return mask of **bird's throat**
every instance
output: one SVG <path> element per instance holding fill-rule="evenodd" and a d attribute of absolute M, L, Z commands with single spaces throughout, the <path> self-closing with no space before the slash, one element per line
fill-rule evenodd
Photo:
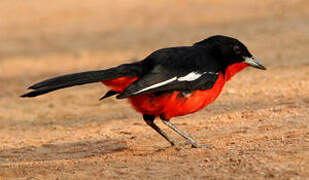
<path fill-rule="evenodd" d="M 242 70 L 249 65 L 245 63 L 236 63 L 231 65 L 230 65 L 226 68 L 225 73 L 225 80 L 227 81 L 231 79 L 234 75 Z"/>

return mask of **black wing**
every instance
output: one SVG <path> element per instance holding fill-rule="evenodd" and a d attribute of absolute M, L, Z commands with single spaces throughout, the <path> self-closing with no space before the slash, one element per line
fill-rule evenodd
<path fill-rule="evenodd" d="M 116 97 L 122 99 L 141 94 L 161 92 L 174 91 L 185 91 L 190 92 L 199 89 L 203 90 L 212 88 L 219 75 L 219 67 L 213 59 L 212 57 L 208 56 L 208 57 L 200 55 L 198 52 L 195 52 L 190 49 L 190 54 L 186 53 L 186 50 L 176 53 L 169 49 L 168 52 L 163 52 L 167 50 L 165 49 L 161 52 L 155 52 L 155 54 L 148 57 L 148 62 L 144 62 L 155 65 L 149 72 L 141 77 L 136 81 L 126 88 L 126 90 L 121 94 Z"/>

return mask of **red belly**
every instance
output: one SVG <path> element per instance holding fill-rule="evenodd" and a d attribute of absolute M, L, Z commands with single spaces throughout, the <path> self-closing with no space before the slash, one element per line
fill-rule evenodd
<path fill-rule="evenodd" d="M 180 91 L 175 91 L 171 93 L 163 93 L 159 95 L 153 94 L 145 94 L 134 96 L 129 98 L 129 101 L 133 106 L 135 110 L 143 114 L 158 116 L 164 114 L 165 118 L 169 119 L 176 116 L 180 116 L 195 112 L 203 108 L 215 100 L 220 93 L 225 83 L 225 81 L 222 74 L 220 73 L 219 77 L 214 85 L 212 89 L 204 90 L 197 90 L 191 93 L 184 96 L 179 96 Z M 137 79 L 137 77 L 131 78 L 123 77 L 112 80 L 102 82 L 111 88 L 115 91 L 122 92 L 126 87 Z"/>

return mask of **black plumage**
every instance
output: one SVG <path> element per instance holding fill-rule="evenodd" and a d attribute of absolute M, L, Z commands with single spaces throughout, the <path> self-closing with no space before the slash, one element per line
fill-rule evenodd
<path fill-rule="evenodd" d="M 191 46 L 173 47 L 160 49 L 154 52 L 141 61 L 129 64 L 125 64 L 112 68 L 104 70 L 92 71 L 78 73 L 60 76 L 40 82 L 29 87 L 32 91 L 20 96 L 23 97 L 33 97 L 48 93 L 63 88 L 108 80 L 109 80 L 121 77 L 139 77 L 139 79 L 127 87 L 125 91 L 118 95 L 117 98 L 126 98 L 135 95 L 147 93 L 151 93 L 177 90 L 180 91 L 192 91 L 198 89 L 208 89 L 212 87 L 218 76 L 216 73 L 225 71 L 226 67 L 238 61 L 240 62 L 244 61 L 244 57 L 252 57 L 252 56 L 244 45 L 236 39 L 224 36 L 217 35 L 196 43 Z M 190 81 L 182 81 L 176 80 L 158 87 L 143 91 L 142 90 L 153 85 L 163 82 L 176 77 L 183 77 L 193 72 L 199 74 L 203 74 L 198 79 Z"/>

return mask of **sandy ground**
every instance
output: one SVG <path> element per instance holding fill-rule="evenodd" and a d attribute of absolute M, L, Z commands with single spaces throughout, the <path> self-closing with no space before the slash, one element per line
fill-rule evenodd
<path fill-rule="evenodd" d="M 0 82 L 1 86 L 0 99 L 0 179 L 181 179 L 309 179 L 309 20 L 308 1 L 292 0 L 247 1 L 243 0 L 229 1 L 191 1 L 177 0 L 165 1 L 119 0 L 115 1 L 101 0 L 84 1 L 80 0 L 54 1 L 39 1 L 31 0 L 21 1 L 0 1 Z M 196 149 L 186 149 L 190 146 L 172 148 L 157 152 L 159 148 L 169 146 L 166 142 L 144 123 L 140 115 L 132 110 L 125 100 L 119 101 L 111 98 L 99 103 L 98 99 L 108 90 L 103 86 L 96 84 L 68 89 L 33 99 L 20 99 L 18 96 L 26 91 L 26 87 L 37 81 L 60 74 L 111 67 L 115 65 L 141 59 L 157 48 L 172 46 L 188 45 L 214 34 L 223 34 L 236 37 L 245 43 L 254 55 L 260 58 L 268 68 L 267 72 L 249 68 L 238 74 L 225 87 L 218 100 L 200 112 L 191 115 L 171 119 L 176 125 L 202 143 L 211 144 L 210 148 Z M 160 126 L 179 142 L 185 141 L 158 121 Z"/>

